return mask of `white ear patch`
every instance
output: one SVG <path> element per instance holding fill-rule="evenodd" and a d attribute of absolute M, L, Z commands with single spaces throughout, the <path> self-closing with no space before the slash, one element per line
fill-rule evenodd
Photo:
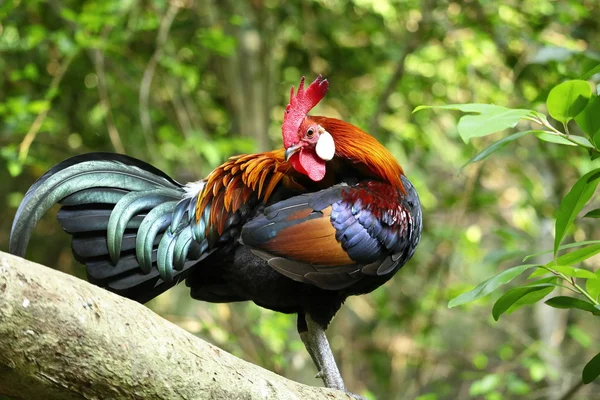
<path fill-rule="evenodd" d="M 334 141 L 332 137 L 328 132 L 323 130 L 320 134 L 317 144 L 315 149 L 317 154 L 322 160 L 327 161 L 331 160 L 334 156 L 335 152 L 335 145 Z"/>

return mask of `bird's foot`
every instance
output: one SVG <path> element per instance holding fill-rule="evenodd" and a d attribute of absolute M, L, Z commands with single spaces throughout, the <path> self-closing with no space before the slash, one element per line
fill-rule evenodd
<path fill-rule="evenodd" d="M 364 397 L 360 395 L 346 391 L 342 380 L 341 383 L 335 384 L 327 384 L 328 380 L 327 381 L 326 376 L 323 370 L 320 370 L 315 376 L 315 378 L 319 378 L 323 379 L 326 383 L 326 387 L 343 391 L 344 392 L 353 399 L 356 400 L 369 400 Z"/>

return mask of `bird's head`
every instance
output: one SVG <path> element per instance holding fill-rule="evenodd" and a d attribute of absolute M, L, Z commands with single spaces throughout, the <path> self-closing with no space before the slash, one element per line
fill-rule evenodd
<path fill-rule="evenodd" d="M 297 171 L 306 175 L 314 181 L 319 181 L 324 178 L 326 171 L 326 162 L 332 159 L 335 153 L 335 143 L 330 133 L 307 114 L 325 95 L 328 89 L 328 81 L 320 76 L 304 90 L 304 76 L 300 82 L 297 93 L 294 93 L 294 86 L 291 90 L 289 103 L 286 108 L 282 128 L 282 132 L 285 149 L 285 157 Z"/>

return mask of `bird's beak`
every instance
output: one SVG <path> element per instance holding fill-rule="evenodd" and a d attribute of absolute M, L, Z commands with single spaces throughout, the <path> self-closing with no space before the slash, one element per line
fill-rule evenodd
<path fill-rule="evenodd" d="M 298 144 L 290 146 L 291 147 L 286 148 L 285 153 L 285 160 L 288 161 L 291 157 L 294 154 L 301 150 L 303 146 L 301 145 L 303 144 L 299 143 Z"/>

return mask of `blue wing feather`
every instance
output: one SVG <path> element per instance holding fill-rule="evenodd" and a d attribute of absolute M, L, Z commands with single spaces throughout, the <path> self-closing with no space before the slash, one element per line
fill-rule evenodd
<path fill-rule="evenodd" d="M 351 285 L 366 275 L 387 275 L 395 271 L 411 257 L 419 240 L 421 232 L 421 215 L 419 199 L 414 188 L 406 178 L 402 177 L 407 194 L 397 193 L 397 199 L 390 198 L 369 189 L 367 185 L 359 184 L 353 186 L 337 185 L 319 192 L 300 195 L 269 206 L 264 210 L 264 214 L 246 223 L 242 229 L 241 239 L 244 244 L 257 250 L 256 254 L 268 260 L 271 266 L 292 279 L 318 286 L 325 289 L 339 289 Z M 306 261 L 281 252 L 279 248 L 271 248 L 272 254 L 267 251 L 268 243 L 286 232 L 289 227 L 304 224 L 312 218 L 322 218 L 322 211 L 330 207 L 330 222 L 335 231 L 335 238 L 346 252 L 352 262 L 345 266 L 336 266 Z M 305 246 L 314 242 L 314 232 L 307 232 Z M 294 240 L 303 240 L 295 235 Z M 373 198 L 378 201 L 369 202 Z"/>

